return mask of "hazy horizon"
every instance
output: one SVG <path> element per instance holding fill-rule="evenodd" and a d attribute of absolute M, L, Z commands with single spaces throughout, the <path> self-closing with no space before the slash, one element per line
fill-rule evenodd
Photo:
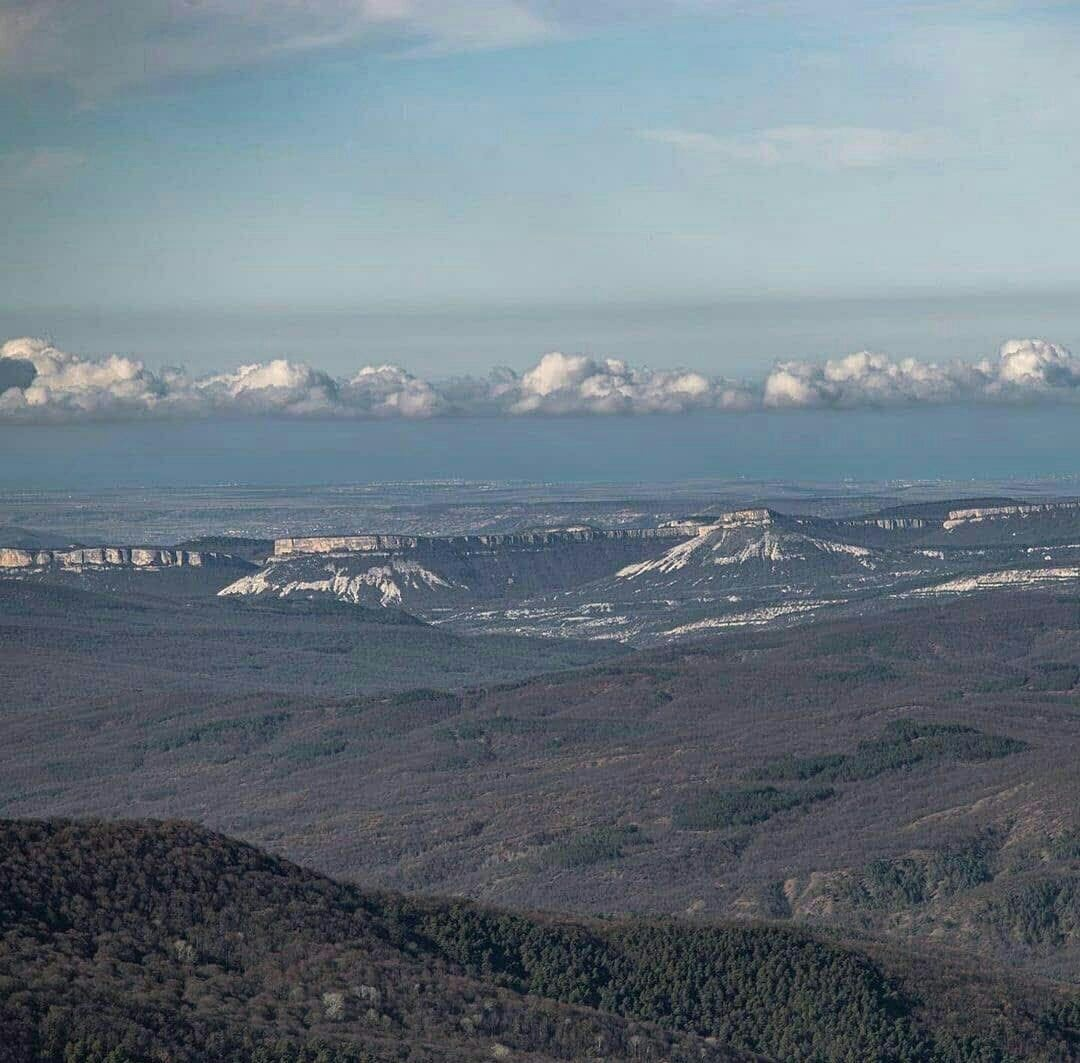
<path fill-rule="evenodd" d="M 315 420 L 273 417 L 116 423 L 80 423 L 48 426 L 0 424 L 0 451 L 22 455 L 22 461 L 0 463 L 0 488 L 54 490 L 187 486 L 228 483 L 287 487 L 292 486 L 439 480 L 618 483 L 734 479 L 834 482 L 845 480 L 994 480 L 1076 477 L 1075 454 L 1080 447 L 1080 419 L 1070 407 L 1007 407 L 937 406 L 917 409 L 797 410 L 666 415 L 432 419 L 427 421 Z"/>

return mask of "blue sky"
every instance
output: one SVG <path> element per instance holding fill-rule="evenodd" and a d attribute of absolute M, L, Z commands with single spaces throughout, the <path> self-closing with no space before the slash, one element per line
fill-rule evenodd
<path fill-rule="evenodd" d="M 519 0 L 309 0 L 206 0 L 118 0 L 72 5 L 57 0 L 0 0 L 0 322 L 7 337 L 34 323 L 90 321 L 95 314 L 189 314 L 249 311 L 496 312 L 515 306 L 683 304 L 802 295 L 834 298 L 1056 292 L 1065 301 L 1079 286 L 1080 172 L 1080 9 L 1069 3 L 732 3 L 703 0 L 583 0 L 577 4 Z M 502 359 L 446 348 L 446 369 L 478 370 L 499 361 L 525 365 L 561 340 L 557 325 L 508 343 Z M 721 343 L 694 363 L 717 372 L 739 367 Z M 139 329 L 113 337 L 134 354 Z M 844 333 L 822 355 L 846 354 Z M 331 347 L 333 327 L 323 324 L 317 342 Z M 79 334 L 57 338 L 80 350 Z"/>

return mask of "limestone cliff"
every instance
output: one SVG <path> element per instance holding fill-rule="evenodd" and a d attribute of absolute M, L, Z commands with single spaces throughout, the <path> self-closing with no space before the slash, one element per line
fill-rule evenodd
<path fill-rule="evenodd" d="M 1022 504 L 977 508 L 966 508 L 951 510 L 942 526 L 948 530 L 968 524 L 986 521 L 1049 515 L 1066 514 L 1080 511 L 1080 501 Z"/>
<path fill-rule="evenodd" d="M 683 538 L 697 534 L 697 525 L 685 522 L 653 528 L 604 530 L 588 526 L 562 527 L 515 533 L 447 537 L 365 534 L 341 536 L 300 537 L 278 538 L 274 543 L 274 557 L 315 554 L 386 553 L 444 548 L 456 551 L 479 549 L 550 546 L 578 542 L 611 542 Z"/>
<path fill-rule="evenodd" d="M 0 569 L 32 569 L 54 567 L 69 569 L 116 567 L 152 569 L 186 566 L 190 567 L 229 563 L 233 560 L 225 554 L 153 547 L 101 546 L 73 548 L 60 550 L 49 549 L 39 550 L 0 547 Z"/>
<path fill-rule="evenodd" d="M 866 527 L 878 528 L 889 531 L 914 530 L 933 527 L 937 526 L 937 522 L 918 517 L 877 517 L 861 519 L 847 520 L 839 522 L 842 526 L 859 528 Z"/>

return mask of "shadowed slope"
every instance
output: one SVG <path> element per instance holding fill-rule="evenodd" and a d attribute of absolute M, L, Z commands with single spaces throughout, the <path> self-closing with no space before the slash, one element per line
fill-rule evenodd
<path fill-rule="evenodd" d="M 325 1046 L 321 1059 L 747 1059 L 755 1052 L 774 1059 L 1002 1060 L 1019 1051 L 1031 1059 L 1070 1059 L 1068 999 L 1013 983 L 991 986 L 966 973 L 938 986 L 925 968 L 911 972 L 927 992 L 963 1001 L 967 1012 L 947 1022 L 923 1007 L 881 966 L 858 952 L 788 929 L 631 922 L 574 922 L 359 891 L 189 824 L 176 822 L 8 821 L 0 822 L 0 1059 L 19 1060 L 298 1060 L 298 1046 Z M 980 1014 L 998 1007 L 1007 992 L 1011 1017 L 992 1031 L 980 1027 Z"/>

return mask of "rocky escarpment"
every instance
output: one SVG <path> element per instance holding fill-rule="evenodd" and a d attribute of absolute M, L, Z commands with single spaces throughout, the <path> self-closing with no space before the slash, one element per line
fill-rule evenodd
<path fill-rule="evenodd" d="M 661 557 L 626 566 L 616 573 L 617 580 L 647 582 L 667 587 L 693 588 L 696 593 L 716 592 L 734 583 L 756 585 L 778 581 L 795 584 L 812 584 L 824 578 L 855 572 L 861 574 L 876 569 L 877 557 L 869 548 L 817 535 L 819 522 L 806 522 L 765 509 L 748 509 L 721 514 L 715 523 L 699 527 L 695 537 L 672 547 Z"/>
<path fill-rule="evenodd" d="M 838 523 L 843 527 L 864 528 L 877 528 L 889 531 L 901 531 L 922 529 L 936 526 L 936 522 L 921 517 L 877 517 L 863 519 L 845 520 Z"/>
<path fill-rule="evenodd" d="M 900 567 L 898 558 L 840 536 L 839 523 L 818 518 L 783 515 L 763 506 L 723 512 L 705 519 L 684 519 L 649 528 L 608 530 L 585 526 L 552 528 L 512 534 L 434 537 L 371 534 L 277 539 L 268 564 L 218 591 L 221 596 L 326 597 L 359 605 L 402 608 L 434 622 L 473 622 L 478 617 L 504 616 L 505 622 L 528 626 L 538 614 L 559 618 L 568 613 L 610 636 L 623 612 L 636 617 L 655 606 L 667 614 L 684 601 L 696 617 L 707 603 L 741 601 L 743 595 L 805 595 L 813 590 L 862 587 Z M 914 526 L 899 516 L 874 525 L 878 535 L 893 535 L 888 529 Z M 920 568 L 929 567 L 925 558 L 917 559 Z"/>
<path fill-rule="evenodd" d="M 990 507 L 962 508 L 951 510 L 943 524 L 944 530 L 950 530 L 967 524 L 1014 518 L 1027 518 L 1045 516 L 1070 515 L 1080 514 L 1080 501 L 1020 504 Z"/>
<path fill-rule="evenodd" d="M 274 541 L 274 557 L 315 554 L 399 552 L 443 548 L 455 551 L 478 549 L 554 546 L 564 544 L 605 541 L 612 542 L 679 538 L 696 534 L 698 525 L 691 522 L 677 522 L 654 528 L 604 530 L 590 526 L 560 527 L 515 533 L 444 537 L 371 534 L 279 538 Z"/>
<path fill-rule="evenodd" d="M 101 546 L 97 547 L 82 547 L 59 550 L 47 549 L 0 548 L 0 569 L 38 569 L 56 567 L 72 569 L 118 567 L 148 569 L 166 568 L 186 566 L 190 567 L 230 563 L 233 559 L 228 555 L 216 553 L 152 547 Z"/>
<path fill-rule="evenodd" d="M 606 530 L 587 526 L 560 527 L 508 534 L 435 537 L 370 534 L 277 539 L 272 557 L 262 569 L 220 590 L 221 596 L 329 597 L 359 605 L 403 608 L 429 618 L 442 609 L 499 605 L 534 595 L 576 589 L 632 563 L 661 555 L 670 544 L 696 534 L 697 524 L 685 523 L 654 528 Z"/>

